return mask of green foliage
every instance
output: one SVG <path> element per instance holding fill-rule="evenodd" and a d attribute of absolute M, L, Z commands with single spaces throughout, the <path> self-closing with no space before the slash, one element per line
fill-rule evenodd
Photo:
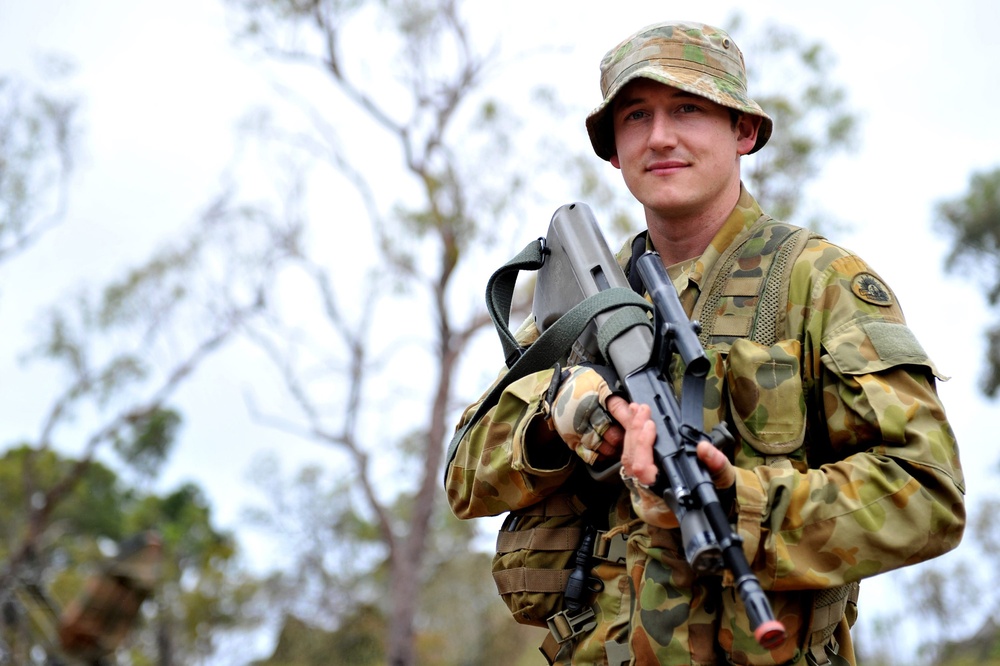
<path fill-rule="evenodd" d="M 941 202 L 936 207 L 936 222 L 939 229 L 952 240 L 952 247 L 946 259 L 946 270 L 970 276 L 983 286 L 988 305 L 996 310 L 1000 299 L 1000 167 L 990 171 L 972 174 L 966 194 L 957 198 Z M 1000 389 L 1000 321 L 987 330 L 987 362 L 981 382 L 982 391 L 989 397 L 996 397 Z"/>
<path fill-rule="evenodd" d="M 966 272 L 977 272 L 985 266 L 988 278 L 995 283 L 988 286 L 987 299 L 994 306 L 1000 298 L 1000 167 L 991 171 L 975 173 L 971 176 L 966 194 L 958 198 L 941 202 L 936 207 L 937 224 L 941 230 L 952 236 L 954 244 L 946 260 L 946 267 L 950 269 L 960 269 Z"/>
<path fill-rule="evenodd" d="M 75 462 L 61 457 L 51 451 L 35 451 L 25 445 L 5 451 L 0 459 L 0 533 L 4 537 L 0 542 L 0 556 L 9 556 L 12 548 L 24 538 L 31 505 L 42 502 L 46 491 L 72 472 Z M 117 540 L 123 537 L 121 505 L 131 494 L 120 486 L 116 474 L 99 463 L 90 464 L 65 500 L 51 509 L 52 532 L 59 534 L 82 535 Z"/>
<path fill-rule="evenodd" d="M 211 524 L 211 509 L 202 491 L 192 484 L 186 484 L 163 496 L 146 496 L 140 499 L 126 518 L 131 530 L 154 528 L 161 534 L 167 556 L 163 568 L 163 583 L 159 592 L 157 622 L 172 632 L 173 638 L 172 650 L 178 663 L 189 663 L 213 653 L 217 636 L 227 630 L 253 625 L 257 620 L 248 607 L 258 589 L 257 583 L 249 576 L 240 572 L 236 559 L 236 542 L 230 534 L 215 529 Z"/>
<path fill-rule="evenodd" d="M 15 592 L 26 610 L 38 606 L 38 600 L 23 591 L 33 586 L 47 596 L 55 612 L 81 591 L 84 579 L 104 556 L 107 545 L 128 535 L 151 530 L 161 534 L 164 556 L 161 582 L 142 616 L 144 620 L 125 649 L 132 664 L 158 663 L 165 641 L 179 663 L 192 663 L 212 653 L 218 632 L 252 624 L 255 616 L 248 610 L 258 585 L 238 570 L 234 538 L 212 526 L 210 506 L 200 489 L 188 484 L 162 496 L 127 488 L 112 470 L 98 462 L 88 463 L 66 499 L 53 507 L 49 526 L 30 551 L 30 566 L 24 569 L 13 588 L 0 589 L 0 600 Z M 48 451 L 36 451 L 24 446 L 7 451 L 0 459 L 0 555 L 7 562 L 24 538 L 31 506 L 77 467 L 77 462 Z M 54 639 L 22 624 L 14 624 L 2 637 L 8 646 L 21 645 L 27 649 L 36 642 Z M 29 642 L 16 638 L 28 630 Z"/>
<path fill-rule="evenodd" d="M 180 414 L 173 409 L 163 408 L 156 408 L 147 412 L 136 414 L 127 420 L 127 428 L 117 436 L 113 446 L 124 462 L 138 471 L 151 477 L 155 475 L 161 464 L 166 460 L 176 440 L 176 435 L 182 420 Z"/>

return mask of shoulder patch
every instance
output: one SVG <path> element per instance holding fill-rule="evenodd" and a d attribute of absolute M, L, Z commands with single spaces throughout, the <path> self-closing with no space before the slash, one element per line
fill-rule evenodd
<path fill-rule="evenodd" d="M 876 276 L 867 272 L 857 273 L 853 279 L 851 287 L 854 294 L 863 300 L 874 305 L 881 306 L 889 306 L 893 304 L 893 297 L 891 292 L 887 286 Z"/>

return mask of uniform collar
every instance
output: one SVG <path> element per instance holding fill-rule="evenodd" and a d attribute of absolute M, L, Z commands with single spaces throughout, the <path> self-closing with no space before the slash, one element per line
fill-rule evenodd
<path fill-rule="evenodd" d="M 702 282 L 705 276 L 710 274 L 714 266 L 725 251 L 739 235 L 752 226 L 764 213 L 754 198 L 741 182 L 740 195 L 736 205 L 726 220 L 701 256 L 696 259 L 688 260 L 668 267 L 668 274 L 680 294 L 683 305 L 690 315 L 699 294 L 703 287 Z M 647 237 L 647 250 L 652 248 Z"/>

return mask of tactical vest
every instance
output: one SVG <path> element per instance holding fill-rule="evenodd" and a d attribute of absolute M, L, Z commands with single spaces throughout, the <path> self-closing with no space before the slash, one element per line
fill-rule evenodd
<path fill-rule="evenodd" d="M 575 600 L 567 609 L 564 594 L 571 575 L 581 562 L 607 562 L 625 564 L 625 534 L 616 534 L 612 539 L 598 529 L 595 538 L 585 538 L 590 529 L 583 504 L 576 496 L 560 494 L 523 510 L 510 512 L 499 531 L 492 572 L 498 591 L 519 623 L 548 627 L 549 634 L 540 649 L 550 663 L 568 655 L 577 637 L 596 628 L 594 609 Z M 701 322 L 700 340 L 703 346 L 727 352 L 737 340 L 748 340 L 766 348 L 775 344 L 784 333 L 791 269 L 811 236 L 810 231 L 773 220 L 765 215 L 737 237 L 716 262 L 695 305 L 691 319 Z M 836 665 L 847 662 L 837 656 L 834 632 L 846 614 L 853 624 L 853 607 L 857 599 L 857 583 L 816 593 L 807 643 L 807 661 L 815 666 Z M 645 248 L 645 231 L 632 240 L 632 257 L 626 271 L 633 289 L 641 293 L 641 286 L 630 264 Z M 605 646 L 610 665 L 629 662 L 628 646 L 609 642 Z M 788 457 L 780 454 L 766 457 L 768 465 L 791 466 Z"/>

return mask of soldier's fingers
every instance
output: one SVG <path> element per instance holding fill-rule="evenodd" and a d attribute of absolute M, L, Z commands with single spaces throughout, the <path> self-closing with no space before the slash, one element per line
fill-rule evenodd
<path fill-rule="evenodd" d="M 655 425 L 650 417 L 650 408 L 646 405 L 638 405 L 632 404 L 630 408 L 630 416 L 623 423 L 625 430 L 622 457 L 622 463 L 626 474 L 635 478 L 644 485 L 652 485 L 655 481 L 657 474 L 657 470 L 653 462 L 652 448 L 656 437 Z"/>
<path fill-rule="evenodd" d="M 611 395 L 606 402 L 606 408 L 609 413 L 618 423 L 623 424 L 627 420 L 631 418 L 632 414 L 628 401 L 617 395 Z"/>
<path fill-rule="evenodd" d="M 625 431 L 621 425 L 614 423 L 607 430 L 603 435 L 603 439 L 605 443 L 616 450 L 621 448 L 624 441 Z"/>
<path fill-rule="evenodd" d="M 625 429 L 621 424 L 622 420 L 631 418 L 631 412 L 628 402 L 619 396 L 610 396 L 606 403 L 606 410 L 615 421 L 602 435 L 602 442 L 598 451 L 603 458 L 611 459 L 619 456 L 624 443 Z"/>
<path fill-rule="evenodd" d="M 707 440 L 702 440 L 697 445 L 696 451 L 699 459 L 703 462 L 715 486 L 720 489 L 730 488 L 735 482 L 735 470 L 725 454 Z"/>

